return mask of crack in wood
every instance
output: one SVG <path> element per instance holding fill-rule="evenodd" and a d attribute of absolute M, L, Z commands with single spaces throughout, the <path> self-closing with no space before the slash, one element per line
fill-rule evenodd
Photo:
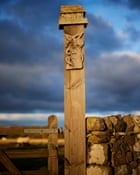
<path fill-rule="evenodd" d="M 69 162 L 68 158 L 65 157 L 64 159 L 65 161 L 65 167 L 68 168 L 80 166 L 82 164 L 84 164 L 84 161 L 74 162 L 76 163 L 70 163 L 70 160 Z"/>
<path fill-rule="evenodd" d="M 67 89 L 73 89 L 77 88 L 82 84 L 82 80 L 81 79 L 76 81 L 72 83 L 70 84 L 72 85 L 67 86 Z"/>
<path fill-rule="evenodd" d="M 68 132 L 71 132 L 70 128 L 66 125 L 65 126 L 65 130 L 68 130 Z"/>

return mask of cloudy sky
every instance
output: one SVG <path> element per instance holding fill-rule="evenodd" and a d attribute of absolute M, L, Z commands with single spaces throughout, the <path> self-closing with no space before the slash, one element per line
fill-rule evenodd
<path fill-rule="evenodd" d="M 11 121 L 21 117 L 23 122 L 25 118 L 41 118 L 39 114 L 43 115 L 42 119 L 47 114 L 57 114 L 63 116 L 63 74 L 63 31 L 58 29 L 58 22 L 61 5 L 67 5 L 80 4 L 85 8 L 87 17 L 89 22 L 85 32 L 85 51 L 86 73 L 86 113 L 102 114 L 111 113 L 134 113 L 140 111 L 140 50 L 140 1 L 138 0 L 87 0 L 73 0 L 69 1 L 65 0 L 0 0 L 0 122 L 3 123 L 7 120 Z"/>

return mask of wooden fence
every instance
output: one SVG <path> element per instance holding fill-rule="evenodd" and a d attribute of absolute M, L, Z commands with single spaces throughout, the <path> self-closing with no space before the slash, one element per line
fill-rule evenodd
<path fill-rule="evenodd" d="M 58 138 L 57 117 L 53 115 L 48 117 L 48 126 L 0 126 L 0 135 L 7 135 L 5 136 L 12 135 L 20 136 L 27 135 L 40 134 L 45 134 L 48 139 L 48 148 L 24 149 L 0 149 L 0 161 L 3 166 L 8 170 L 6 171 L 1 171 L 0 174 L 3 175 L 12 175 L 10 174 L 17 175 L 58 175 L 58 151 L 57 153 L 58 142 L 57 144 Z M 48 169 L 33 170 L 21 171 L 16 167 L 10 159 L 18 159 L 20 158 L 48 158 Z"/>

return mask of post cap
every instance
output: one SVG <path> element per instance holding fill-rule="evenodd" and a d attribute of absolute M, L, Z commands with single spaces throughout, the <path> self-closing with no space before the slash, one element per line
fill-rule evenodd
<path fill-rule="evenodd" d="M 65 25 L 69 25 L 73 24 L 74 25 L 79 24 L 83 24 L 86 28 L 86 26 L 88 23 L 87 17 L 86 19 L 85 16 L 85 12 L 84 8 L 80 5 L 69 5 L 65 6 L 63 4 L 60 8 L 60 12 L 59 25 L 59 29 L 63 29 Z"/>

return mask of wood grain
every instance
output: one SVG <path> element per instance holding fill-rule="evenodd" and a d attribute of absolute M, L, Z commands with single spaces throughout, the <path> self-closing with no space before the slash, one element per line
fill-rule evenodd
<path fill-rule="evenodd" d="M 58 175 L 58 150 L 57 150 L 58 148 L 58 144 L 57 139 L 58 141 L 58 137 L 57 133 L 51 133 L 50 135 L 49 133 L 48 142 L 48 150 L 49 154 L 48 161 L 48 169 L 50 173 L 50 175 Z M 53 129 L 57 128 L 58 123 L 57 118 L 55 115 L 53 115 L 49 117 L 48 120 L 48 124 L 49 128 L 53 128 Z"/>
<path fill-rule="evenodd" d="M 64 113 L 65 113 L 64 122 L 65 123 L 64 127 L 65 153 L 65 175 L 85 175 L 85 74 L 84 65 L 82 69 L 72 70 L 68 70 L 64 69 Z M 75 35 L 76 33 L 80 33 L 84 32 L 84 26 L 82 25 L 78 25 L 72 26 L 74 25 L 70 25 L 68 26 L 64 26 L 64 33 L 71 35 Z M 64 61 L 64 68 L 66 63 Z M 64 44 L 64 49 L 65 47 L 65 42 Z"/>

